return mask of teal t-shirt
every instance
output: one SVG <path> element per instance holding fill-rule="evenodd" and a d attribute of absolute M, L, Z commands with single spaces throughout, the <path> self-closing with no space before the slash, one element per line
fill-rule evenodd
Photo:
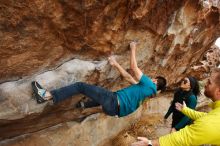
<path fill-rule="evenodd" d="M 116 92 L 117 94 L 120 105 L 120 107 L 119 116 L 122 117 L 127 115 L 133 112 L 139 107 L 140 103 L 148 97 L 154 94 L 156 94 L 157 88 L 155 83 L 153 83 L 151 79 L 147 76 L 143 74 L 138 84 L 135 84 L 128 87 L 120 90 Z"/>

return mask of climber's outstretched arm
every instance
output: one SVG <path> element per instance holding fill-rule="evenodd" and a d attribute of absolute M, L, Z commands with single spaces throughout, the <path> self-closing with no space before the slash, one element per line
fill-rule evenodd
<path fill-rule="evenodd" d="M 115 59 L 114 56 L 110 56 L 108 59 L 110 64 L 111 65 L 117 69 L 123 77 L 123 78 L 129 82 L 129 83 L 133 84 L 137 84 L 137 81 L 123 68 L 122 67 Z"/>
<path fill-rule="evenodd" d="M 130 52 L 131 50 L 130 57 L 130 67 L 134 73 L 135 77 L 138 81 L 140 80 L 143 73 L 142 72 L 138 67 L 137 65 L 136 56 L 136 42 L 131 42 L 130 45 Z"/>

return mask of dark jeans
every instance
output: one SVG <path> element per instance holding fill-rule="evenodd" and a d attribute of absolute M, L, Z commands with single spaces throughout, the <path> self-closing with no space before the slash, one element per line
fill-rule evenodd
<path fill-rule="evenodd" d="M 81 82 L 77 82 L 68 86 L 62 87 L 62 88 L 51 91 L 51 95 L 52 93 L 54 103 L 58 103 L 68 98 L 78 94 L 82 94 L 88 97 L 92 100 L 93 103 L 96 103 L 102 105 L 102 108 L 105 113 L 111 116 L 113 116 L 118 115 L 119 111 L 118 110 L 118 105 L 117 94 L 114 92 L 112 92 L 100 87 L 88 84 Z"/>

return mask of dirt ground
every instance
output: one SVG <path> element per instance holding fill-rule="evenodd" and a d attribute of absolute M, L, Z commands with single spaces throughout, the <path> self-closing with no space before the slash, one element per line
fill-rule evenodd
<path fill-rule="evenodd" d="M 166 123 L 163 119 L 163 115 L 157 114 L 155 114 L 151 115 L 145 116 L 141 118 L 127 129 L 123 131 L 114 138 L 109 140 L 109 141 L 102 145 L 105 146 L 128 146 L 133 142 L 137 140 L 135 139 L 139 136 L 142 136 L 147 137 L 150 139 L 156 138 L 162 135 L 169 133 L 170 129 L 171 122 L 170 117 Z"/>

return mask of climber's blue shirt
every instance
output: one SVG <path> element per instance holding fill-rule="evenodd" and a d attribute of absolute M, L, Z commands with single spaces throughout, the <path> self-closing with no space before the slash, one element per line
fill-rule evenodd
<path fill-rule="evenodd" d="M 156 94 L 157 88 L 155 83 L 153 83 L 151 79 L 147 76 L 143 74 L 138 84 L 134 84 L 126 88 L 120 90 L 116 92 L 117 94 L 120 105 L 120 107 L 119 116 L 122 117 L 127 115 L 133 112 L 139 107 L 140 103 L 141 103 L 148 97 L 154 94 Z"/>

